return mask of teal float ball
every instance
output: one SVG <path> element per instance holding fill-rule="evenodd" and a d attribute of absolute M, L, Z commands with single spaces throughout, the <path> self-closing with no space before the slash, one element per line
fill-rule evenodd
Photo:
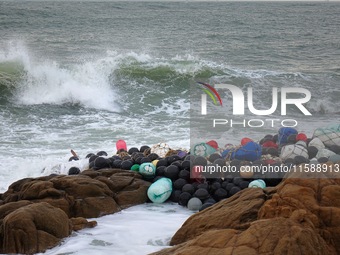
<path fill-rule="evenodd" d="M 148 189 L 147 194 L 149 199 L 154 203 L 162 203 L 166 201 L 170 196 L 172 192 L 172 181 L 168 178 L 163 178 L 165 177 L 161 178 L 152 184 L 151 185 Z"/>
<path fill-rule="evenodd" d="M 266 183 L 261 179 L 257 179 L 259 180 L 255 180 L 251 182 L 250 182 L 248 187 L 251 188 L 266 188 Z"/>
<path fill-rule="evenodd" d="M 147 178 L 153 178 L 155 176 L 156 170 L 155 166 L 150 162 L 144 162 L 146 163 L 142 163 L 139 168 L 139 173 L 143 176 Z"/>

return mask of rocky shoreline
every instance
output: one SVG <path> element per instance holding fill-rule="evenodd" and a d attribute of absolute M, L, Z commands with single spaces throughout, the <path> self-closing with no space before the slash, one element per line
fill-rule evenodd
<path fill-rule="evenodd" d="M 278 135 L 267 135 L 258 143 L 248 138 L 243 138 L 240 145 L 220 148 L 215 140 L 200 144 L 190 153 L 184 150 L 172 150 L 165 144 L 158 144 L 153 147 L 143 146 L 139 149 L 134 147 L 127 150 L 123 140 L 117 150 L 117 154 L 109 158 L 104 151 L 88 155 L 89 169 L 82 171 L 73 167 L 69 169 L 69 175 L 52 175 L 36 178 L 26 178 L 13 183 L 4 194 L 0 194 L 0 253 L 16 253 L 31 254 L 45 251 L 57 245 L 73 231 L 94 227 L 97 223 L 86 219 L 115 213 L 132 206 L 152 201 L 157 203 L 169 200 L 199 212 L 190 217 L 171 239 L 173 247 L 153 254 L 248 254 L 340 254 L 340 201 L 338 197 L 340 193 L 340 153 L 340 130 L 320 131 L 320 136 L 310 138 L 293 130 L 288 129 Z M 214 165 L 221 167 L 235 167 L 237 174 L 220 177 L 194 173 L 193 169 Z M 284 173 L 252 172 L 260 166 L 272 168 L 286 166 L 299 171 Z M 73 155 L 69 160 L 78 160 L 78 155 L 72 150 Z M 156 184 L 166 178 L 166 184 Z"/>
<path fill-rule="evenodd" d="M 202 255 L 212 254 L 217 255 L 234 254 L 239 255 L 244 254 L 248 255 L 271 254 L 290 254 L 299 255 L 314 254 L 323 255 L 340 254 L 340 202 L 339 198 L 340 186 L 340 179 L 334 179 L 334 175 L 328 173 L 321 175 L 316 179 L 306 179 L 298 174 L 293 174 L 276 187 L 263 189 L 246 189 L 227 199 L 218 203 L 213 206 L 191 216 L 176 233 L 171 240 L 172 247 L 152 254 L 155 255 Z"/>
<path fill-rule="evenodd" d="M 12 253 L 30 254 L 42 252 L 59 244 L 62 239 L 70 235 L 72 231 L 76 231 L 84 228 L 96 226 L 96 222 L 87 220 L 86 218 L 94 218 L 114 213 L 131 206 L 147 202 L 146 192 L 151 182 L 144 181 L 138 173 L 116 169 L 103 169 L 98 171 L 87 170 L 76 176 L 54 175 L 44 177 L 23 179 L 13 183 L 5 193 L 1 194 L 0 219 L 0 253 L 14 254 Z"/>

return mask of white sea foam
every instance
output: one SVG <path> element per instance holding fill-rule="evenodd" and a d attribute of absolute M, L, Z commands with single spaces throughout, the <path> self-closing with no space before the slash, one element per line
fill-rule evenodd
<path fill-rule="evenodd" d="M 188 110 L 190 107 L 190 103 L 188 100 L 184 99 L 179 99 L 172 103 L 167 102 L 167 100 L 163 100 L 161 104 L 161 106 L 155 107 L 157 108 L 153 111 L 148 112 L 146 115 L 147 116 L 155 114 L 159 114 L 161 113 L 169 115 L 167 116 L 172 116 L 188 118 Z"/>
<path fill-rule="evenodd" d="M 74 233 L 71 237 L 65 239 L 61 246 L 56 247 L 45 252 L 46 255 L 65 254 L 94 254 L 109 255 L 113 254 L 128 255 L 145 255 L 168 247 L 171 238 L 184 222 L 193 212 L 185 208 L 175 204 L 166 203 L 164 204 L 146 204 L 135 206 L 114 214 L 90 220 L 96 220 L 98 224 L 95 228 L 82 230 Z"/>
<path fill-rule="evenodd" d="M 340 110 L 336 105 L 337 102 L 335 102 L 332 100 L 327 99 L 323 98 L 319 98 L 309 103 L 308 102 L 307 106 L 309 110 L 313 113 L 326 114 L 335 114 L 334 117 L 338 119 L 340 118 Z M 339 94 L 340 96 L 340 91 Z"/>
<path fill-rule="evenodd" d="M 47 59 L 36 59 L 33 54 L 26 48 L 22 42 L 10 42 L 8 46 L 5 50 L 0 51 L 0 62 L 11 61 L 16 61 L 23 65 L 24 76 L 17 88 L 15 95 L 15 101 L 20 104 L 28 105 L 49 104 L 77 104 L 86 107 L 111 111 L 119 111 L 119 108 L 115 102 L 116 95 L 112 86 L 110 83 L 109 78 L 113 67 L 111 58 L 106 58 L 78 64 L 67 67 L 62 66 L 58 62 Z"/>
<path fill-rule="evenodd" d="M 105 70 L 105 65 L 98 63 L 87 63 L 77 66 L 72 70 L 62 68 L 56 63 L 46 61 L 43 63 L 25 66 L 26 74 L 26 79 L 22 81 L 18 89 L 17 98 L 18 102 L 24 104 L 62 104 L 66 103 L 77 104 L 87 107 L 112 111 L 117 111 L 118 109 L 114 103 L 115 95 L 111 86 L 108 80 L 108 70 Z"/>
<path fill-rule="evenodd" d="M 18 40 L 14 40 L 12 41 L 8 41 L 5 46 L 4 48 L 0 48 L 0 62 L 15 61 L 19 61 L 27 65 L 30 61 L 29 52 L 23 41 Z"/>

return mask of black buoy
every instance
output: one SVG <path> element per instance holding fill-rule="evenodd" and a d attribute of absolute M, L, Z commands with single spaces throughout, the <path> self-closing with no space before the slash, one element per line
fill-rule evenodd
<path fill-rule="evenodd" d="M 97 170 L 109 167 L 110 165 L 108 161 L 112 162 L 110 160 L 103 157 L 99 157 L 101 156 L 97 157 L 94 161 L 94 167 L 92 167 L 96 170 Z"/>
<path fill-rule="evenodd" d="M 124 160 L 123 162 L 122 160 L 121 167 L 122 169 L 126 170 L 130 170 L 133 165 L 133 162 L 130 160 Z"/>
<path fill-rule="evenodd" d="M 192 197 L 190 193 L 186 192 L 182 192 L 179 197 L 179 201 L 178 203 L 183 206 L 187 206 L 188 202 L 191 198 Z"/>
<path fill-rule="evenodd" d="M 156 168 L 156 175 L 159 176 L 164 176 L 164 174 L 166 166 L 160 166 Z"/>
<path fill-rule="evenodd" d="M 231 196 L 235 194 L 240 191 L 241 191 L 241 188 L 236 186 L 235 186 L 231 188 L 229 192 L 230 197 Z"/>
<path fill-rule="evenodd" d="M 310 146 L 307 148 L 308 152 L 309 159 L 315 158 L 318 152 L 318 149 L 314 146 Z"/>
<path fill-rule="evenodd" d="M 217 189 L 214 193 L 214 197 L 218 200 L 220 200 L 228 197 L 228 193 L 225 189 L 221 188 Z"/>
<path fill-rule="evenodd" d="M 128 154 L 133 155 L 131 154 L 135 153 L 139 152 L 139 149 L 135 147 L 131 147 L 128 151 Z"/>
<path fill-rule="evenodd" d="M 103 151 L 99 151 L 99 153 L 98 151 L 96 155 L 99 156 L 108 156 L 107 152 Z"/>
<path fill-rule="evenodd" d="M 171 166 L 166 167 L 164 174 L 164 176 L 171 179 L 172 180 L 176 180 L 178 177 L 179 172 L 179 168 L 178 167 L 174 165 L 169 165 Z"/>
<path fill-rule="evenodd" d="M 209 198 L 210 195 L 208 191 L 206 190 L 208 189 L 200 188 L 197 190 L 196 190 L 193 196 L 198 198 L 202 200 Z"/>
<path fill-rule="evenodd" d="M 169 199 L 170 199 L 170 201 L 177 203 L 179 202 L 179 198 L 182 192 L 183 191 L 177 190 L 173 190 Z"/>
<path fill-rule="evenodd" d="M 192 195 L 194 194 L 195 190 L 194 186 L 191 184 L 185 184 L 182 188 L 182 192 L 187 192 L 191 194 Z"/>
<path fill-rule="evenodd" d="M 146 145 L 142 145 L 144 146 L 141 146 L 139 151 L 143 153 L 145 150 L 150 149 L 150 147 Z"/>
<path fill-rule="evenodd" d="M 199 210 L 200 211 L 201 211 L 213 205 L 213 203 L 204 203 Z"/>
<path fill-rule="evenodd" d="M 174 188 L 178 190 L 182 190 L 183 186 L 188 183 L 187 182 L 185 179 L 180 178 L 176 180 L 176 182 L 175 180 L 173 184 Z"/>
<path fill-rule="evenodd" d="M 80 173 L 80 169 L 77 167 L 71 167 L 68 172 L 68 175 L 78 175 Z"/>
<path fill-rule="evenodd" d="M 178 177 L 181 178 L 185 179 L 187 181 L 191 180 L 190 179 L 190 172 L 187 170 L 181 170 L 179 173 Z"/>

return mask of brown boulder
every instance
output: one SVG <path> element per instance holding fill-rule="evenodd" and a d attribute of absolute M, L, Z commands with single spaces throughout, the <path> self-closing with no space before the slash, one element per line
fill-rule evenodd
<path fill-rule="evenodd" d="M 144 181 L 138 173 L 117 169 L 103 169 L 98 171 L 89 170 L 75 176 L 54 175 L 36 178 L 26 178 L 13 183 L 5 193 L 1 194 L 0 217 L 0 253 L 30 253 L 41 252 L 58 244 L 61 239 L 69 235 L 72 230 L 79 230 L 85 227 L 94 227 L 97 222 L 89 222 L 84 218 L 92 218 L 114 213 L 126 207 L 147 202 L 147 190 L 151 183 Z"/>
<path fill-rule="evenodd" d="M 320 236 L 335 248 L 338 254 L 340 254 L 340 179 L 330 179 L 326 178 L 318 179 L 302 179 L 290 178 L 285 180 L 284 185 L 280 185 L 277 192 L 259 211 L 259 219 L 268 219 L 278 217 L 290 217 L 296 210 L 303 209 L 306 211 L 305 220 L 312 222 Z"/>
<path fill-rule="evenodd" d="M 196 214 L 188 219 L 172 238 L 171 244 L 176 246 L 153 254 L 162 255 L 169 254 L 173 255 L 180 254 L 191 255 L 210 254 L 257 255 L 261 254 L 324 255 L 340 254 L 340 179 L 336 179 L 330 174 L 324 174 L 318 179 L 302 179 L 300 174 L 293 174 L 274 189 L 245 189 L 234 196 Z"/>
<path fill-rule="evenodd" d="M 315 229 L 312 223 L 308 221 L 301 224 L 304 219 L 305 211 L 295 211 L 291 218 L 285 218 L 281 217 L 273 219 L 261 220 L 254 221 L 245 231 L 236 230 L 231 228 L 210 230 L 201 234 L 196 238 L 181 245 L 155 253 L 159 255 L 171 254 L 172 255 L 204 255 L 208 254 L 221 255 L 226 255 L 230 254 L 237 255 L 248 255 L 269 254 L 280 255 L 284 254 L 301 255 L 313 255 L 322 254 L 326 255 L 337 254 L 334 248 L 328 245 L 326 241 L 319 235 L 315 234 Z"/>
<path fill-rule="evenodd" d="M 3 241 L 2 246 L 2 253 L 21 253 L 28 254 L 40 252 L 52 247 L 58 244 L 62 238 L 69 236 L 71 232 L 70 222 L 66 214 L 60 209 L 54 207 L 47 203 L 34 203 L 22 207 L 10 213 L 3 219 L 3 223 L 1 227 L 1 232 Z"/>
<path fill-rule="evenodd" d="M 148 199 L 147 195 L 147 191 L 151 183 L 146 182 L 139 177 L 138 178 L 132 177 L 123 173 L 123 174 L 112 175 L 109 179 L 115 185 L 111 187 L 115 193 L 114 194 L 114 198 L 120 206 L 123 209 L 131 206 L 137 204 L 145 203 Z M 136 173 L 132 172 L 134 175 Z"/>
<path fill-rule="evenodd" d="M 21 201 L 8 203 L 4 205 L 0 206 L 0 219 L 2 219 L 8 215 L 10 213 L 22 207 L 33 203 L 27 200 L 23 200 Z"/>
<path fill-rule="evenodd" d="M 98 225 L 96 221 L 90 221 L 90 222 L 85 219 L 86 218 L 80 217 L 76 217 L 78 218 L 71 218 L 70 221 L 72 226 L 72 230 L 77 231 L 78 231 L 85 228 L 92 228 Z"/>
<path fill-rule="evenodd" d="M 147 196 L 146 192 L 151 183 L 142 180 L 140 175 L 132 171 L 126 171 L 118 169 L 103 169 L 98 171 L 88 170 L 79 175 L 69 176 L 60 175 L 58 176 L 50 176 L 35 178 L 27 178 L 13 183 L 3 195 L 4 203 L 14 202 L 22 200 L 28 200 L 32 202 L 46 202 L 54 206 L 63 210 L 70 217 L 79 217 L 92 218 L 114 213 L 126 207 L 143 203 L 147 201 Z"/>
<path fill-rule="evenodd" d="M 88 177 L 83 175 L 77 176 L 59 176 L 54 178 L 50 180 L 54 187 L 65 192 L 65 199 L 68 203 L 69 214 L 73 217 L 79 217 L 92 218 L 101 216 L 113 213 L 119 211 L 119 207 L 113 198 L 113 193 L 106 184 L 100 181 Z M 46 203 L 51 201 L 50 198 Z M 60 207 L 58 205 L 54 205 Z"/>
<path fill-rule="evenodd" d="M 88 197 L 86 198 L 78 199 L 76 200 L 72 209 L 74 217 L 82 217 L 89 218 L 98 217 L 110 214 L 117 212 L 121 210 L 114 199 L 111 197 Z"/>
<path fill-rule="evenodd" d="M 193 215 L 185 222 L 181 228 L 173 237 L 170 244 L 175 245 L 192 239 L 211 229 L 220 229 L 229 228 L 239 230 L 244 230 L 248 228 L 252 222 L 256 220 L 258 211 L 266 200 L 266 193 L 261 189 L 254 189 L 252 190 L 248 190 L 244 192 L 240 192 L 231 197 L 230 199 L 224 200 L 217 204 Z"/>

